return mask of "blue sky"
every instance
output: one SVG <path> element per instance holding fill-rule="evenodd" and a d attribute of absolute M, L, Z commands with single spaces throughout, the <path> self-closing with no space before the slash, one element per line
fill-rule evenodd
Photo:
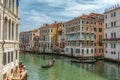
<path fill-rule="evenodd" d="M 62 22 L 67 21 L 75 17 L 79 16 L 83 14 L 88 14 L 92 12 L 103 13 L 105 8 L 108 8 L 114 6 L 116 4 L 120 4 L 120 0 L 21 0 L 20 3 L 20 13 L 21 17 L 19 18 L 21 18 L 20 23 L 21 24 L 20 27 L 20 31 L 26 31 L 39 28 L 40 26 L 41 25 L 45 23 L 53 23 L 55 21 L 60 21 Z"/>

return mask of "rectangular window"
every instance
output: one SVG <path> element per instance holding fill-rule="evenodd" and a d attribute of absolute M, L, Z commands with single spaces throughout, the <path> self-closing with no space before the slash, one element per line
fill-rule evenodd
<path fill-rule="evenodd" d="M 114 16 L 116 16 L 116 12 L 114 12 Z"/>
<path fill-rule="evenodd" d="M 116 21 L 114 21 L 114 27 L 116 27 Z"/>
<path fill-rule="evenodd" d="M 93 23 L 96 25 L 96 22 Z"/>
<path fill-rule="evenodd" d="M 113 33 L 111 33 L 111 38 L 113 38 Z"/>
<path fill-rule="evenodd" d="M 82 32 L 84 30 L 83 26 L 82 28 Z"/>
<path fill-rule="evenodd" d="M 87 20 L 86 24 L 89 24 Z"/>
<path fill-rule="evenodd" d="M 88 32 L 88 28 L 87 26 L 87 30 Z"/>
<path fill-rule="evenodd" d="M 83 23 L 84 23 L 83 19 L 82 22 Z"/>
<path fill-rule="evenodd" d="M 101 49 L 99 49 L 99 53 L 101 53 Z"/>
<path fill-rule="evenodd" d="M 18 51 L 16 49 L 16 59 L 18 59 Z"/>
<path fill-rule="evenodd" d="M 107 48 L 107 44 L 105 44 L 105 48 Z"/>
<path fill-rule="evenodd" d="M 11 63 L 13 60 L 13 50 L 11 53 Z"/>
<path fill-rule="evenodd" d="M 80 53 L 80 49 L 76 49 L 76 53 Z"/>
<path fill-rule="evenodd" d="M 96 46 L 96 43 L 94 43 L 94 46 Z"/>
<path fill-rule="evenodd" d="M 116 44 L 114 44 L 114 48 L 116 48 Z"/>
<path fill-rule="evenodd" d="M 102 46 L 102 42 L 99 42 L 99 46 Z"/>
<path fill-rule="evenodd" d="M 93 53 L 93 49 L 91 49 L 91 53 Z"/>
<path fill-rule="evenodd" d="M 96 39 L 96 35 L 94 35 L 95 40 Z"/>
<path fill-rule="evenodd" d="M 107 54 L 107 51 L 104 52 Z"/>
<path fill-rule="evenodd" d="M 107 40 L 107 34 L 106 32 L 105 37 Z"/>
<path fill-rule="evenodd" d="M 97 52 L 96 48 L 95 50 L 95 54 Z"/>
<path fill-rule="evenodd" d="M 111 53 L 112 54 L 113 54 L 112 50 Z"/>
<path fill-rule="evenodd" d="M 105 15 L 105 19 L 107 19 L 107 15 Z"/>
<path fill-rule="evenodd" d="M 10 63 L 10 52 L 8 52 L 8 63 Z"/>
<path fill-rule="evenodd" d="M 111 44 L 111 48 L 113 48 L 113 44 Z"/>
<path fill-rule="evenodd" d="M 114 55 L 116 55 L 116 52 L 114 52 Z"/>
<path fill-rule="evenodd" d="M 113 13 L 111 13 L 111 17 L 113 17 Z"/>
<path fill-rule="evenodd" d="M 111 22 L 111 27 L 113 27 L 113 22 Z"/>
<path fill-rule="evenodd" d="M 6 56 L 7 56 L 5 52 L 3 55 L 3 65 L 6 65 Z"/>
<path fill-rule="evenodd" d="M 94 29 L 95 33 L 97 30 L 95 27 Z"/>
<path fill-rule="evenodd" d="M 99 32 L 102 32 L 102 28 L 99 28 Z"/>
<path fill-rule="evenodd" d="M 116 38 L 116 33 L 114 33 L 114 38 Z"/>
<path fill-rule="evenodd" d="M 107 22 L 105 25 L 105 28 L 107 28 Z"/>

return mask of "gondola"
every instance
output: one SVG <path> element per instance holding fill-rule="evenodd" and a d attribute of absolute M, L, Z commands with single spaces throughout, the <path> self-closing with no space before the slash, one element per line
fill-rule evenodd
<path fill-rule="evenodd" d="M 50 62 L 50 63 L 46 65 L 43 65 L 40 67 L 45 68 L 49 68 L 53 66 L 55 62 L 56 61 L 54 61 Z"/>

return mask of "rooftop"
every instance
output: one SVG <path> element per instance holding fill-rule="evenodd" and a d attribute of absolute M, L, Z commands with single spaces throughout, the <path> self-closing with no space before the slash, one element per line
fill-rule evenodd
<path fill-rule="evenodd" d="M 120 9 L 120 5 L 118 4 L 112 7 L 108 8 L 107 7 L 104 11 L 104 13 L 106 13 L 112 11 L 116 9 Z"/>

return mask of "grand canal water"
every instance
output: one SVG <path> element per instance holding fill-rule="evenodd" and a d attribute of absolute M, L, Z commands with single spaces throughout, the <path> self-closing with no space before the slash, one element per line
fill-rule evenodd
<path fill-rule="evenodd" d="M 26 68 L 28 71 L 28 80 L 120 80 L 120 67 L 115 63 L 108 62 L 104 61 L 100 61 L 94 64 L 76 63 L 70 62 L 68 58 L 61 57 L 57 56 L 40 55 L 26 54 L 22 54 L 21 53 L 20 58 L 26 66 Z M 55 65 L 52 67 L 48 69 L 45 69 L 41 68 L 41 65 L 46 64 L 50 62 L 52 58 L 55 58 L 56 60 Z"/>

